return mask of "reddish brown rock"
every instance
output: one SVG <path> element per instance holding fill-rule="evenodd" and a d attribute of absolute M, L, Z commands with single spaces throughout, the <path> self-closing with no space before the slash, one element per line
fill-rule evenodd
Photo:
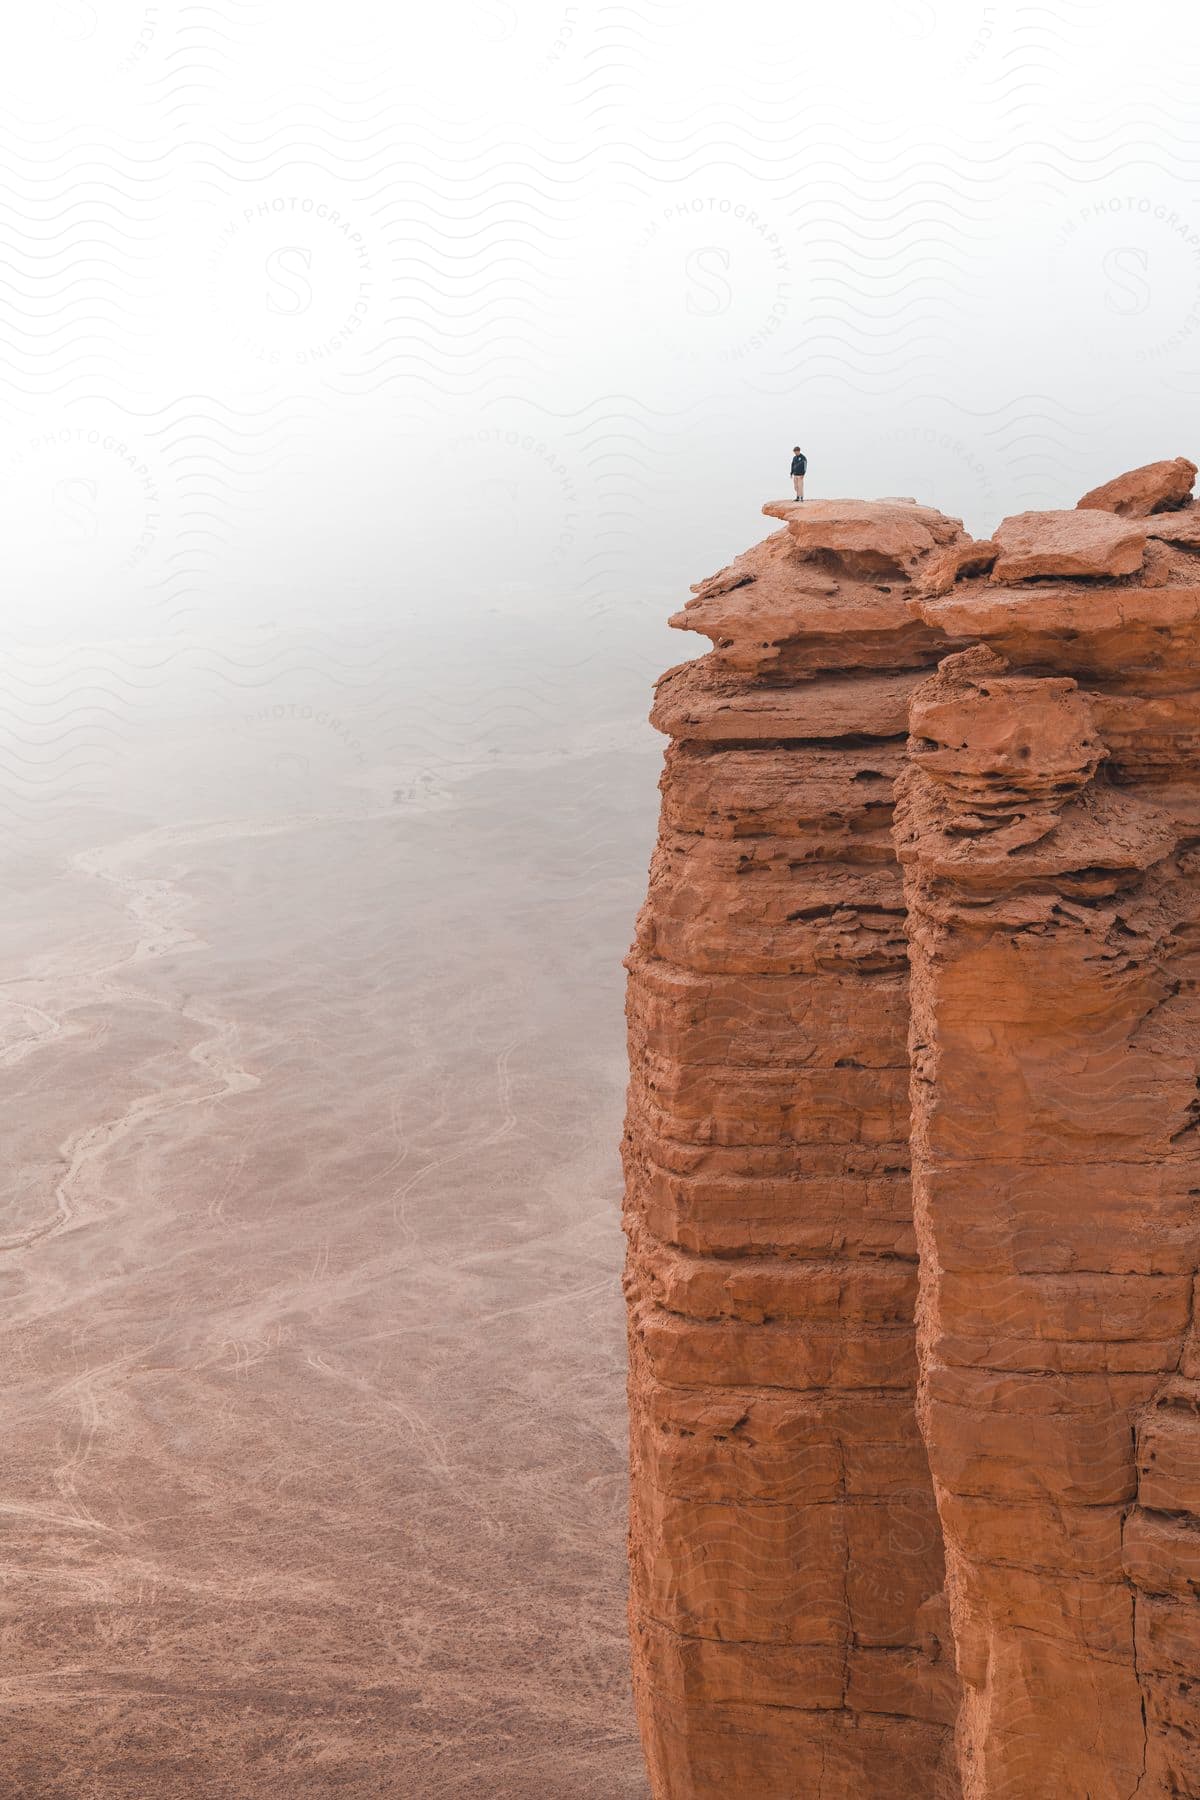
<path fill-rule="evenodd" d="M 924 518 L 930 509 L 878 505 L 875 510 L 881 550 L 872 553 L 865 544 L 867 502 L 854 503 L 860 510 L 847 522 L 842 515 L 850 502 L 813 502 L 814 514 L 823 506 L 838 508 L 831 520 L 814 527 L 818 539 L 848 537 L 854 546 L 838 551 L 795 536 L 796 524 L 765 539 L 712 579 L 697 585 L 694 596 L 670 623 L 710 637 L 723 673 L 762 677 L 773 682 L 806 681 L 820 674 L 845 674 L 847 642 L 853 640 L 852 668 L 894 675 L 901 670 L 927 668 L 940 645 L 940 635 L 907 613 L 902 600 L 909 587 L 906 567 L 920 568 L 922 543 L 927 555 L 938 543 Z M 943 538 L 952 528 L 963 538 L 956 521 L 943 520 Z M 784 503 L 771 503 L 771 514 L 787 509 Z M 803 592 L 803 609 L 797 607 L 797 594 Z"/>
<path fill-rule="evenodd" d="M 922 507 L 839 503 L 764 542 L 706 584 L 674 622 L 712 637 L 713 654 L 663 678 L 653 718 L 669 734 L 659 843 L 629 969 L 631 1084 L 626 1148 L 632 1415 L 631 1600 L 636 1692 L 655 1796 L 891 1795 L 916 1800 L 954 1793 L 949 1725 L 957 1704 L 945 1641 L 940 1538 L 914 1404 L 915 1249 L 908 1184 L 907 1013 L 903 899 L 889 831 L 909 693 L 943 649 L 943 637 L 907 612 L 908 569 L 963 537 L 958 524 Z"/>
<path fill-rule="evenodd" d="M 963 1702 L 959 1742 L 965 1796 L 1074 1791 L 1112 1800 L 1133 1793 L 1147 1766 L 1142 1692 L 1132 1654 L 1135 1600 L 1118 1552 L 1125 1509 L 1136 1491 L 1132 1426 L 1180 1354 L 1191 1305 L 1191 1268 L 1118 1272 L 1137 1244 L 1099 1255 L 1091 1230 L 1091 1205 L 1123 1195 L 1127 1163 L 1169 1155 L 1172 1132 L 1195 1092 L 1196 1063 L 1174 1049 L 1182 1025 L 1165 965 L 1179 912 L 1166 868 L 1177 841 L 1170 817 L 1138 798 L 1094 785 L 1104 754 L 1090 704 L 1071 679 L 1018 677 L 988 649 L 952 656 L 912 701 L 912 768 L 901 780 L 896 832 L 906 875 L 912 968 L 914 1202 L 922 1271 L 920 1415 L 939 1495 Z M 1002 1238 L 978 1258 L 961 1241 L 962 1182 L 988 1187 L 1054 1244 L 1056 1268 L 1006 1253 Z M 1074 1252 L 1061 1270 L 1064 1237 Z"/>
<path fill-rule="evenodd" d="M 921 1267 L 920 1414 L 936 1483 L 963 1700 L 959 1728 L 964 1794 L 973 1800 L 1030 1792 L 1169 1798 L 1200 1793 L 1200 1620 L 1193 1548 L 1200 1538 L 1200 1356 L 1193 1347 L 1193 1292 L 1200 1255 L 1200 1009 L 1196 983 L 1200 922 L 1200 590 L 1194 553 L 1167 530 L 1157 567 L 1118 587 L 1063 582 L 1028 591 L 965 578 L 948 595 L 913 597 L 916 616 L 988 647 L 955 656 L 913 696 L 910 761 L 898 814 L 911 946 L 914 1187 Z"/>
<path fill-rule="evenodd" d="M 962 575 L 988 572 L 994 567 L 1000 548 L 993 539 L 979 542 L 974 541 L 946 546 L 925 560 L 918 574 L 916 584 L 922 594 L 931 597 L 948 592 Z"/>
<path fill-rule="evenodd" d="M 1145 517 L 1184 505 L 1189 501 L 1197 475 L 1197 464 L 1181 457 L 1149 464 L 1126 473 L 1088 492 L 1077 502 L 1078 508 L 1104 511 L 1128 517 Z"/>
<path fill-rule="evenodd" d="M 972 544 L 952 522 L 908 501 L 770 507 L 788 526 L 703 585 L 674 623 L 709 634 L 713 653 L 664 677 L 653 717 L 669 735 L 660 838 L 630 969 L 631 1091 L 627 1142 L 633 1492 L 631 1539 L 635 1683 L 655 1796 L 954 1796 L 970 1800 L 1174 1800 L 1200 1794 L 1200 1357 L 1193 1298 L 1200 1253 L 1200 550 L 1192 506 L 1127 520 L 1086 509 L 1005 522 L 994 543 Z M 888 833 L 898 772 L 903 896 Z M 910 711 L 906 770 L 897 721 Z M 899 1043 L 910 1032 L 911 1095 Z"/>
<path fill-rule="evenodd" d="M 1200 548 L 1200 507 L 1190 502 L 1175 510 L 1158 514 L 1143 521 L 1143 527 L 1149 539 L 1160 539 L 1189 548 Z"/>
<path fill-rule="evenodd" d="M 1131 575 L 1140 568 L 1145 554 L 1145 529 L 1103 512 L 1077 511 L 1069 512 L 1029 512 L 1004 519 L 993 535 L 999 553 L 990 576 L 994 582 L 1012 582 L 1057 576 L 1114 577 Z"/>
<path fill-rule="evenodd" d="M 869 501 L 850 499 L 832 499 L 806 502 L 782 501 L 765 504 L 764 514 L 784 520 L 794 548 L 815 562 L 834 558 L 840 571 L 868 580 L 910 574 L 936 547 L 963 543 L 961 523 L 908 499 Z"/>

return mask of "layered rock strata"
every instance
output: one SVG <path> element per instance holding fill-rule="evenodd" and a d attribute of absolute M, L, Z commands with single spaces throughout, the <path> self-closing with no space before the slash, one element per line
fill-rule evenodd
<path fill-rule="evenodd" d="M 1110 484 L 1114 503 L 1143 534 L 1136 571 L 1119 564 L 1095 579 L 1061 580 L 1069 515 L 1025 515 L 1021 579 L 1003 566 L 913 600 L 913 615 L 956 641 L 986 646 L 950 658 L 912 700 L 910 768 L 901 781 L 898 826 L 911 938 L 914 1192 L 921 1267 L 919 1413 L 937 1487 L 962 1700 L 958 1747 L 966 1799 L 1079 1795 L 1108 1800 L 1200 1795 L 1200 1362 L 1193 1336 L 1193 1290 L 1200 1253 L 1200 1007 L 1197 1002 L 1200 812 L 1200 536 L 1166 464 Z M 1161 470 L 1160 512 L 1129 516 L 1126 502 Z"/>
<path fill-rule="evenodd" d="M 936 566 L 942 583 L 985 563 L 954 521 L 912 503 L 827 502 L 769 508 L 786 526 L 699 589 L 674 624 L 709 636 L 713 652 L 664 676 L 652 718 L 669 737 L 660 834 L 629 968 L 630 1098 L 626 1142 L 632 1480 L 631 1603 L 635 1687 L 655 1796 L 929 1796 L 955 1793 L 949 1727 L 958 1705 L 945 1629 L 941 1540 L 914 1406 L 916 1253 L 908 1175 L 907 968 L 901 878 L 889 834 L 911 691 L 945 651 L 943 632 L 916 617 L 905 603 Z"/>
<path fill-rule="evenodd" d="M 966 1795 L 1132 1795 L 1145 1770 L 1145 1738 L 1135 1662 L 1133 1596 L 1122 1569 L 1121 1532 L 1136 1473 L 1131 1424 L 1180 1354 L 1190 1306 L 1190 1269 L 1172 1264 L 1191 1203 L 1176 1182 L 1163 1195 L 1153 1157 L 1167 1147 L 1164 1072 L 1195 1093 L 1194 1072 L 1157 1066 L 1172 1037 L 1161 957 L 1176 918 L 1157 868 L 1176 843 L 1168 815 L 1094 779 L 1105 755 L 1091 707 L 1071 680 L 1015 678 L 989 650 L 951 657 L 912 705 L 914 770 L 903 781 L 899 816 L 913 958 L 912 1006 L 914 1197 L 922 1270 L 920 1415 L 937 1484 L 964 1707 L 960 1747 Z M 1147 1208 L 1165 1229 L 1143 1233 Z"/>
<path fill-rule="evenodd" d="M 1006 519 L 985 544 L 913 501 L 769 506 L 787 527 L 704 585 L 674 623 L 710 636 L 711 654 L 664 677 L 653 717 L 669 737 L 660 838 L 630 968 L 631 1091 L 626 1146 L 632 1426 L 631 1607 L 637 1697 L 656 1800 L 701 1796 L 954 1796 L 975 1800 L 1173 1800 L 1200 1795 L 1200 1371 L 1193 1293 L 1200 1254 L 1200 511 L 1189 498 L 1196 466 L 1181 457 L 1118 477 L 1067 511 Z M 904 893 L 889 842 L 895 778 Z M 904 1038 L 911 1031 L 911 1116 Z"/>

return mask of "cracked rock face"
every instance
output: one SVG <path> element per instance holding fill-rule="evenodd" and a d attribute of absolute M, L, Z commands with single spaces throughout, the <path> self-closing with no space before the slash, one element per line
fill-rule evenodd
<path fill-rule="evenodd" d="M 1171 859 L 1178 843 L 1170 815 L 1132 794 L 1096 786 L 1100 743 L 1090 704 L 1071 681 L 1015 677 L 986 649 L 950 658 L 913 701 L 914 758 L 901 783 L 896 835 L 906 869 L 912 980 L 914 1206 L 921 1262 L 920 1416 L 938 1493 L 963 1702 L 960 1743 L 965 1795 L 1078 1792 L 1113 1800 L 1133 1793 L 1146 1767 L 1141 1688 L 1134 1654 L 1135 1592 L 1122 1567 L 1121 1533 L 1136 1490 L 1135 1421 L 1179 1362 L 1190 1311 L 1195 1243 L 1179 1236 L 1179 1180 L 1147 1214 L 1128 1207 L 1128 1166 L 1163 1167 L 1196 1088 L 1194 1003 L 1174 993 L 1173 932 L 1188 914 Z"/>
<path fill-rule="evenodd" d="M 905 870 L 911 962 L 912 1141 L 916 1230 L 920 1247 L 919 1413 L 937 1490 L 962 1698 L 958 1734 L 965 1796 L 1085 1792 L 1099 1800 L 1200 1795 L 1200 1617 L 1194 1548 L 1200 1541 L 1200 1385 L 1192 1299 L 1200 1253 L 1200 964 L 1200 645 L 1197 638 L 1200 562 L 1189 535 L 1166 531 L 1162 562 L 1131 580 L 1001 587 L 971 577 L 913 604 L 919 616 L 978 646 L 948 660 L 912 700 L 909 768 L 898 783 L 897 842 Z"/>
<path fill-rule="evenodd" d="M 944 636 L 908 613 L 909 570 L 964 537 L 957 522 L 911 504 L 831 503 L 779 509 L 789 525 L 705 584 L 673 623 L 708 634 L 713 653 L 664 677 L 653 717 L 672 739 L 664 768 L 661 831 L 629 969 L 631 1084 L 626 1147 L 632 1470 L 631 1603 L 636 1693 L 656 1796 L 950 1795 L 955 1686 L 945 1626 L 941 1540 L 914 1401 L 916 1254 L 908 1176 L 907 968 L 901 878 L 890 837 L 893 785 L 902 765 L 908 695 L 941 654 Z"/>
<path fill-rule="evenodd" d="M 1192 1305 L 1200 1242 L 1200 545 L 1174 463 L 1108 484 L 1124 507 L 1090 515 L 1115 530 L 1087 570 L 1043 565 L 1079 545 L 1076 509 L 973 545 L 955 522 L 909 501 L 773 504 L 786 527 L 698 589 L 675 623 L 710 636 L 712 653 L 663 677 L 653 718 L 669 736 L 660 837 L 629 968 L 631 1083 L 626 1144 L 632 1472 L 631 1612 L 637 1697 L 654 1795 L 1001 1800 L 1200 1796 L 1200 1359 Z"/>

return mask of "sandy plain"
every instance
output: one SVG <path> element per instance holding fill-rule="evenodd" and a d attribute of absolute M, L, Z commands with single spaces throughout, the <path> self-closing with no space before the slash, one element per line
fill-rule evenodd
<path fill-rule="evenodd" d="M 345 772 L 280 795 L 303 760 L 285 748 L 258 763 L 264 780 L 172 804 L 89 808 L 63 838 L 16 859 L 10 874 L 1 1049 L 8 1094 L 0 1406 L 4 1588 L 0 1792 L 33 1800 L 193 1796 L 642 1796 L 646 1793 L 627 1690 L 624 1608 L 625 1440 L 617 1154 L 625 1079 L 621 969 L 653 834 L 658 743 L 611 732 L 562 754 L 493 754 L 493 767 Z M 191 747 L 156 746 L 162 793 L 187 793 Z"/>

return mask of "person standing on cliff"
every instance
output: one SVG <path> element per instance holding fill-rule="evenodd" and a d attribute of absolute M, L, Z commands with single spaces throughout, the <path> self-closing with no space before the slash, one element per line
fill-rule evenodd
<path fill-rule="evenodd" d="M 796 499 L 803 502 L 804 498 L 804 480 L 807 469 L 807 458 L 797 445 L 794 449 L 791 465 L 791 472 Z"/>

